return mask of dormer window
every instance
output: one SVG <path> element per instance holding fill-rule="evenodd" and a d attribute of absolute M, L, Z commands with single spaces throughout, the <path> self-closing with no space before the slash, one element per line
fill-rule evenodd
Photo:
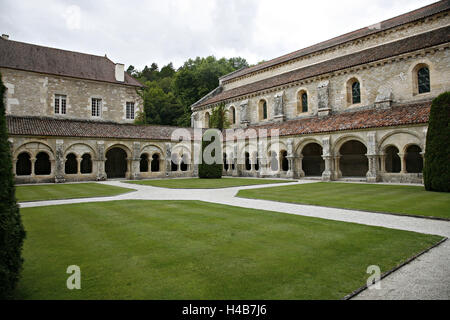
<path fill-rule="evenodd" d="M 100 117 L 101 115 L 102 99 L 96 98 L 92 98 L 92 106 L 91 113 L 92 117 Z"/>
<path fill-rule="evenodd" d="M 55 114 L 66 114 L 66 95 L 60 95 L 56 94 L 55 96 L 54 105 L 54 110 Z"/>

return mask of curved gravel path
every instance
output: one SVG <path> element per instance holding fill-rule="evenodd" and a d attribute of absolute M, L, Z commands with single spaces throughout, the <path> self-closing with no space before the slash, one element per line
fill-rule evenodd
<path fill-rule="evenodd" d="M 417 232 L 421 233 L 438 235 L 450 238 L 450 221 L 444 221 L 360 211 L 285 203 L 263 200 L 239 198 L 235 196 L 239 190 L 308 183 L 315 183 L 315 181 L 302 180 L 295 183 L 260 185 L 235 187 L 220 189 L 170 189 L 112 181 L 100 182 L 102 184 L 131 188 L 137 191 L 111 197 L 58 200 L 20 203 L 21 208 L 54 205 L 90 202 L 100 202 L 118 200 L 197 200 L 227 205 L 286 213 L 355 223 Z M 450 299 L 450 239 L 381 280 L 381 289 L 365 290 L 352 299 Z"/>

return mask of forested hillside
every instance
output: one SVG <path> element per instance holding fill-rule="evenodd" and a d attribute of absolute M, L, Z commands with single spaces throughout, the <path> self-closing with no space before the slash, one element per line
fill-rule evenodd
<path fill-rule="evenodd" d="M 146 87 L 142 94 L 144 101 L 144 113 L 137 116 L 136 123 L 141 124 L 152 124 L 171 125 L 187 127 L 190 126 L 190 106 L 219 85 L 219 77 L 244 67 L 248 67 L 248 62 L 244 59 L 239 57 L 227 59 L 225 58 L 217 59 L 213 56 L 203 58 L 189 59 L 176 71 L 171 63 L 159 69 L 157 63 L 152 63 L 150 67 L 145 66 L 143 70 L 136 70 L 131 64 L 126 71 L 145 85 Z"/>

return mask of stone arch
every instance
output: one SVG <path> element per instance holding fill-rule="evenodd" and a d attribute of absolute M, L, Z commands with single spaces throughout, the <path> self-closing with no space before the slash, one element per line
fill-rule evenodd
<path fill-rule="evenodd" d="M 93 172 L 93 168 L 92 155 L 89 153 L 84 153 L 81 158 L 80 167 L 80 173 L 83 174 L 92 174 Z"/>
<path fill-rule="evenodd" d="M 302 160 L 302 169 L 306 176 L 321 176 L 325 168 L 325 162 L 322 156 L 323 152 L 322 145 L 315 142 L 309 142 L 301 148 Z"/>
<path fill-rule="evenodd" d="M 348 140 L 341 144 L 339 148 L 339 152 L 340 156 L 339 164 L 340 175 L 347 177 L 365 177 L 368 171 L 368 167 L 367 148 L 365 144 L 358 140 Z"/>
<path fill-rule="evenodd" d="M 65 157 L 70 153 L 74 153 L 76 156 L 81 157 L 82 155 L 87 153 L 91 155 L 91 158 L 96 158 L 96 153 L 93 147 L 88 144 L 84 143 L 73 143 L 65 149 L 64 153 L 64 157 Z"/>
<path fill-rule="evenodd" d="M 141 172 L 148 172 L 149 170 L 149 164 L 150 158 L 148 153 L 141 153 L 140 157 L 139 170 Z"/>
<path fill-rule="evenodd" d="M 287 158 L 288 154 L 288 153 L 284 148 L 282 151 L 281 149 L 279 156 L 279 160 L 280 162 L 279 167 L 281 171 L 285 172 L 289 171 L 289 162 Z"/>
<path fill-rule="evenodd" d="M 18 154 L 16 162 L 16 175 L 19 176 L 26 176 L 31 175 L 32 171 L 31 156 L 30 152 L 24 151 L 19 154 Z"/>
<path fill-rule="evenodd" d="M 423 169 L 423 158 L 421 154 L 422 150 L 417 144 L 409 144 L 405 146 L 404 152 L 405 160 L 406 172 L 411 173 L 422 173 Z"/>
<path fill-rule="evenodd" d="M 398 155 L 400 152 L 397 146 L 393 144 L 390 144 L 385 146 L 383 150 L 384 164 L 384 171 L 390 173 L 399 173 L 401 170 L 401 160 L 399 155 Z"/>
<path fill-rule="evenodd" d="M 78 165 L 77 156 L 75 153 L 71 152 L 67 154 L 65 158 L 65 174 L 77 174 L 78 172 Z"/>
<path fill-rule="evenodd" d="M 153 153 L 151 157 L 151 167 L 150 165 L 151 172 L 160 172 L 162 167 L 161 162 L 163 161 L 161 158 L 159 153 Z"/>
<path fill-rule="evenodd" d="M 339 155 L 339 151 L 342 145 L 349 141 L 354 140 L 361 142 L 367 149 L 367 144 L 363 137 L 353 134 L 349 135 L 345 135 L 338 138 L 333 144 L 334 147 L 332 148 L 335 155 Z"/>
<path fill-rule="evenodd" d="M 399 149 L 403 154 L 405 151 L 405 146 L 412 144 L 416 144 L 423 149 L 423 142 L 419 134 L 415 133 L 414 131 L 408 130 L 397 130 L 386 134 L 380 140 L 378 144 L 378 150 L 383 150 L 389 145 L 393 145 Z"/>
<path fill-rule="evenodd" d="M 27 152 L 30 156 L 31 158 L 35 158 L 38 153 L 42 151 L 43 151 L 47 152 L 50 158 L 50 161 L 54 161 L 55 159 L 53 150 L 48 144 L 41 141 L 36 141 L 35 140 L 24 143 L 17 148 L 15 149 L 14 156 L 14 160 L 17 160 L 17 155 L 23 152 Z"/>
<path fill-rule="evenodd" d="M 40 151 L 40 152 L 36 154 L 36 158 L 34 168 L 35 172 L 35 175 L 51 175 L 52 169 L 51 161 L 49 153 L 45 151 Z"/>
<path fill-rule="evenodd" d="M 127 174 L 128 170 L 128 160 L 130 157 L 130 153 L 129 149 L 125 146 L 120 144 L 116 144 L 109 147 L 106 151 L 105 171 L 108 178 L 125 178 Z"/>

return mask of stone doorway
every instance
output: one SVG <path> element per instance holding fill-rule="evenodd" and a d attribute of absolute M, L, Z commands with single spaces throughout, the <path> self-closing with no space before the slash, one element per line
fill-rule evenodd
<path fill-rule="evenodd" d="M 322 148 L 319 144 L 315 143 L 310 143 L 304 147 L 302 151 L 303 158 L 302 161 L 302 168 L 306 176 L 321 176 L 325 168 L 325 163 L 322 157 Z"/>
<path fill-rule="evenodd" d="M 106 154 L 106 158 L 105 169 L 108 179 L 121 178 L 125 178 L 127 170 L 127 155 L 125 151 L 118 147 L 116 147 L 109 150 Z"/>

